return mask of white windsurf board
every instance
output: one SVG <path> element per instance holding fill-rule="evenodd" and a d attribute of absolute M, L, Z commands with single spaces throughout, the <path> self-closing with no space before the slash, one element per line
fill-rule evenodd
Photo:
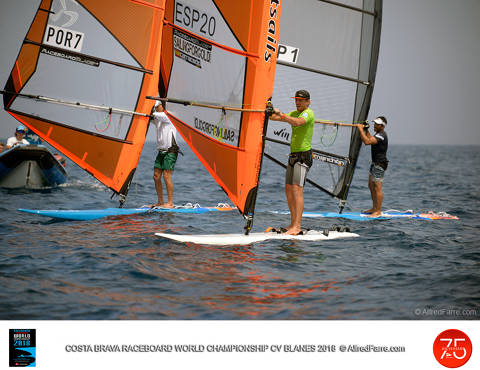
<path fill-rule="evenodd" d="M 158 236 L 181 242 L 188 242 L 207 245 L 246 245 L 257 242 L 276 239 L 280 240 L 320 241 L 337 239 L 358 237 L 358 234 L 344 231 L 330 231 L 326 232 L 322 231 L 310 230 L 302 235 L 287 235 L 279 233 L 271 232 L 250 233 L 249 235 L 241 234 L 206 234 L 188 235 L 161 233 L 154 233 Z"/>

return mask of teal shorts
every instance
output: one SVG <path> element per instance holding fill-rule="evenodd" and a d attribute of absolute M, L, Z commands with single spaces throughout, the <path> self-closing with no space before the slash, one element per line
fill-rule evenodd
<path fill-rule="evenodd" d="M 372 163 L 370 167 L 369 173 L 372 178 L 373 181 L 382 183 L 384 179 L 385 171 L 382 167 L 373 163 Z"/>
<path fill-rule="evenodd" d="M 163 152 L 159 151 L 157 156 L 155 160 L 154 167 L 163 170 L 168 170 L 173 171 L 174 169 L 178 154 L 169 152 Z"/>

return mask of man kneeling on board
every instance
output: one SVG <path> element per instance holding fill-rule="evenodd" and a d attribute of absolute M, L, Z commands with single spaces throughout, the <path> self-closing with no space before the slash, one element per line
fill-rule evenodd
<path fill-rule="evenodd" d="M 303 189 L 309 168 L 312 166 L 312 157 L 311 144 L 315 120 L 314 113 L 309 107 L 310 103 L 310 95 L 308 91 L 304 90 L 300 90 L 295 93 L 295 103 L 297 109 L 287 114 L 283 114 L 276 107 L 270 118 L 272 120 L 285 122 L 291 125 L 292 129 L 292 136 L 290 147 L 290 153 L 287 167 L 285 185 L 285 191 L 291 216 L 291 223 L 286 229 L 285 234 L 296 235 L 301 232 L 301 223 L 304 206 Z"/>
<path fill-rule="evenodd" d="M 388 138 L 387 134 L 384 130 L 387 123 L 387 118 L 380 116 L 373 120 L 375 133 L 373 137 L 365 127 L 364 124 L 357 124 L 357 128 L 360 134 L 362 140 L 365 145 L 371 145 L 372 165 L 371 163 L 369 174 L 369 181 L 368 183 L 373 203 L 373 207 L 371 209 L 363 212 L 370 214 L 372 218 L 381 216 L 381 211 L 383 199 L 382 185 L 385 172 L 388 166 L 388 162 L 386 154 L 388 147 Z"/>

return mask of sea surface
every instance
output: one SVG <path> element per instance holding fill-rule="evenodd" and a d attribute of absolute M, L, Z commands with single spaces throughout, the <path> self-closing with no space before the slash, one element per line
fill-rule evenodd
<path fill-rule="evenodd" d="M 66 185 L 48 191 L 0 190 L 0 320 L 144 320 L 288 319 L 342 320 L 372 319 L 443 320 L 480 319 L 480 146 L 407 146 L 391 145 L 389 151 L 390 164 L 384 184 L 384 209 L 427 211 L 443 211 L 458 216 L 460 220 L 385 220 L 353 221 L 338 219 L 304 219 L 303 227 L 322 229 L 335 225 L 348 225 L 360 238 L 315 242 L 273 240 L 246 246 L 211 246 L 177 243 L 154 236 L 155 232 L 186 233 L 241 233 L 245 222 L 237 211 L 227 213 L 213 212 L 199 215 L 154 213 L 145 215 L 114 217 L 91 221 L 57 221 L 34 215 L 18 212 L 17 208 L 48 209 L 95 209 L 118 206 L 118 200 L 110 198 L 111 192 L 74 164 L 68 161 L 69 180 Z M 231 203 L 189 149 L 184 144 L 174 174 L 175 204 L 198 203 L 203 206 Z M 283 186 L 284 170 L 265 158 L 262 172 L 253 231 L 262 231 L 269 226 L 279 227 L 288 225 L 289 217 L 269 212 L 287 209 Z M 132 208 L 156 202 L 152 171 L 155 148 L 153 143 L 146 143 L 125 207 Z M 362 210 L 372 206 L 367 183 L 370 150 L 363 148 L 350 192 L 348 210 Z M 306 210 L 338 211 L 337 202 L 307 185 L 305 192 Z"/>

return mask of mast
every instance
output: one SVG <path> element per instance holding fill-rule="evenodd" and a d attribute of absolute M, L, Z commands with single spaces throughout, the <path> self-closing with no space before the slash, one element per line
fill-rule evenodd
<path fill-rule="evenodd" d="M 373 17 L 372 35 L 371 39 L 364 37 L 361 40 L 367 43 L 371 41 L 371 47 L 368 66 L 366 61 L 364 68 L 368 68 L 368 78 L 369 84 L 365 89 L 363 100 L 361 99 L 362 89 L 359 85 L 357 89 L 357 98 L 361 103 L 357 105 L 358 112 L 356 109 L 355 116 L 361 121 L 366 121 L 368 116 L 375 82 L 379 54 L 382 18 L 382 0 L 374 0 Z M 345 178 L 345 184 L 339 193 L 338 197 L 340 200 L 339 209 L 339 213 L 342 213 L 345 206 L 348 195 L 362 144 L 360 136 L 357 130 L 352 131 L 352 144 L 350 150 L 349 156 L 351 160 L 350 166 L 347 170 Z M 364 54 L 368 52 L 364 47 Z"/>

